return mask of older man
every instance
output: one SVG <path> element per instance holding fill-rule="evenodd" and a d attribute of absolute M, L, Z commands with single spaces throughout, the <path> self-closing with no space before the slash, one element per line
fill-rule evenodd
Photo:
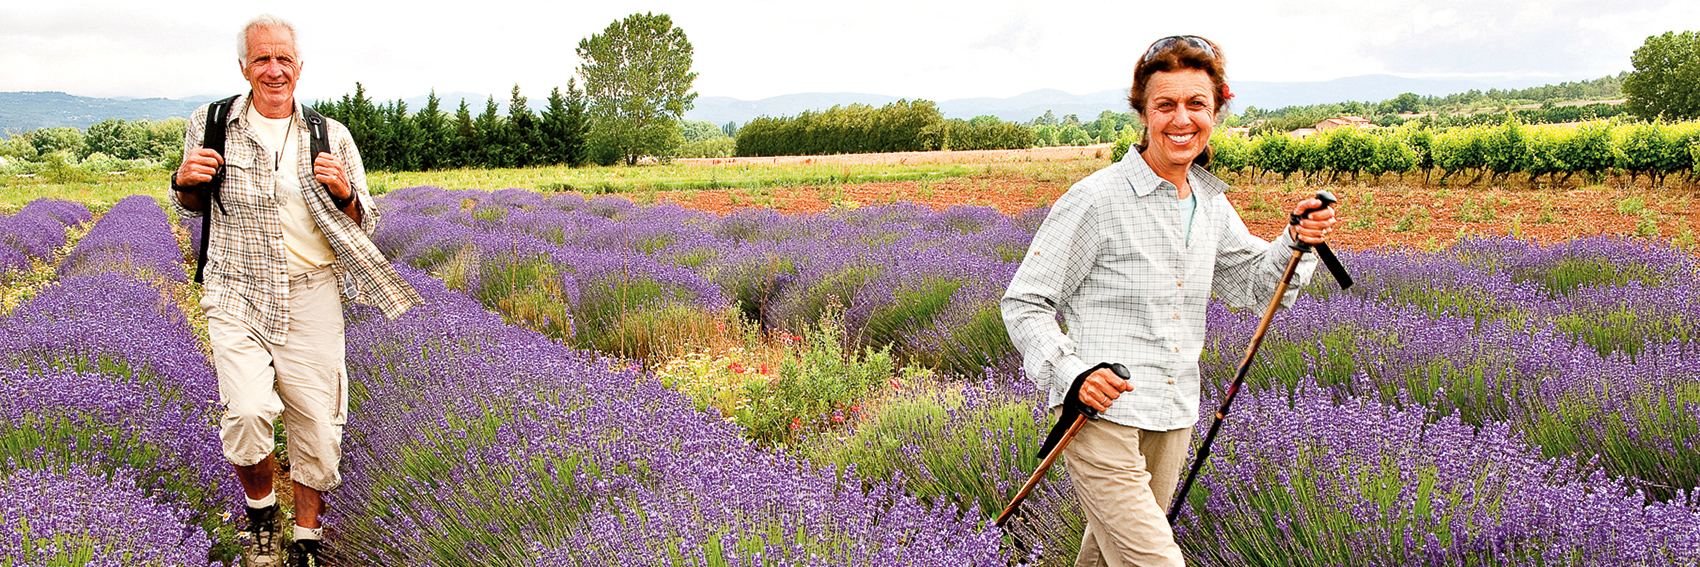
<path fill-rule="evenodd" d="M 321 554 L 323 493 L 339 485 L 342 432 L 347 406 L 343 312 L 344 301 L 368 302 L 393 318 L 421 301 L 369 240 L 379 217 L 372 205 L 358 151 L 344 125 L 325 119 L 322 133 L 331 151 L 310 155 L 312 133 L 294 93 L 302 68 L 293 25 L 270 15 L 251 20 L 238 35 L 238 65 L 251 90 L 233 100 L 223 118 L 225 141 L 222 148 L 203 147 L 210 104 L 195 111 L 187 129 L 183 163 L 172 177 L 171 193 L 182 216 L 211 215 L 201 305 L 206 315 L 223 407 L 220 436 L 224 454 L 233 465 L 245 492 L 249 525 L 247 565 L 276 565 L 282 557 L 282 517 L 273 487 L 275 466 L 273 421 L 281 414 L 288 439 L 295 518 L 290 565 L 316 565 Z"/>

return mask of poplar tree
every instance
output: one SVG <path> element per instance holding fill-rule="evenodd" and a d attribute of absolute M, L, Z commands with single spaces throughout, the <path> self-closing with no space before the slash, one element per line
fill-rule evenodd
<path fill-rule="evenodd" d="M 691 71 L 693 50 L 682 29 L 675 26 L 667 14 L 633 14 L 609 25 L 603 32 L 580 41 L 576 51 L 583 63 L 577 71 L 583 79 L 592 119 L 592 134 L 598 144 L 613 149 L 631 166 L 643 155 L 667 155 L 682 142 L 675 123 L 692 107 L 697 94 L 691 91 L 697 73 Z"/>

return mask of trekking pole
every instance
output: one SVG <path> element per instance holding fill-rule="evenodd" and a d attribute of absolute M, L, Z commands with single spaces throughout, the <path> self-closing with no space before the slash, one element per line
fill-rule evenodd
<path fill-rule="evenodd" d="M 1236 372 L 1236 376 L 1225 397 L 1198 452 L 1185 480 L 1170 507 L 1167 518 L 1171 526 L 1176 523 L 1180 510 L 1186 505 L 1186 497 L 1203 465 L 1210 455 L 1210 448 L 1217 435 L 1234 399 L 1244 382 L 1253 358 L 1260 346 L 1276 311 L 1305 252 L 1314 249 L 1344 290 L 1354 283 L 1325 243 L 1314 245 L 1299 241 L 1291 247 L 1294 251 L 1271 300 L 1262 316 L 1245 355 Z M 1290 217 L 1290 224 L 1297 225 L 1300 219 L 1329 206 L 1337 201 L 1328 191 L 1317 191 L 1316 198 L 1323 202 L 1321 206 Z"/>
<path fill-rule="evenodd" d="M 1050 469 L 1056 459 L 1061 453 L 1060 447 L 1067 445 L 1089 419 L 1082 414 L 1077 416 L 1060 442 L 1058 448 L 1047 454 L 1035 471 L 1008 505 L 993 523 L 998 527 L 1003 527 L 1016 511 L 1019 505 L 1031 492 Z"/>
<path fill-rule="evenodd" d="M 1065 398 L 1062 414 L 1038 452 L 1042 461 L 1017 494 L 993 523 L 1002 528 L 1012 516 L 1018 507 L 1044 477 L 1063 450 L 1089 420 L 1097 420 L 1097 411 L 1077 401 L 1077 391 L 1072 391 Z M 1130 374 L 1124 365 L 1117 363 L 1104 363 L 1092 369 L 1107 368 L 1123 380 L 1130 379 Z"/>

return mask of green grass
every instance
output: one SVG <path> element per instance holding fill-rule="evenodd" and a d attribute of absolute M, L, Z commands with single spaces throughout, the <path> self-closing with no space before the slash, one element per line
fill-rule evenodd
<path fill-rule="evenodd" d="M 638 199 L 652 198 L 656 192 L 716 189 L 763 189 L 814 186 L 826 188 L 860 183 L 915 181 L 922 182 L 923 192 L 930 193 L 934 182 L 972 176 L 1021 179 L 1041 183 L 1071 184 L 1108 164 L 1107 160 L 1082 158 L 1067 160 L 1012 161 L 989 163 L 918 163 L 854 165 L 819 163 L 716 165 L 681 164 L 568 168 L 564 166 L 496 169 L 461 169 L 412 172 L 368 171 L 368 187 L 374 195 L 410 186 L 430 185 L 454 189 L 497 189 L 518 188 L 545 192 L 574 192 L 594 195 L 613 193 L 637 194 Z M 38 197 L 47 197 L 84 202 L 98 213 L 124 197 L 142 193 L 162 200 L 167 198 L 170 170 L 140 170 L 117 175 L 94 176 L 92 181 L 59 182 L 41 174 L 31 178 L 0 177 L 0 213 L 11 213 Z M 757 192 L 756 200 L 772 196 Z"/>
<path fill-rule="evenodd" d="M 479 189 L 494 190 L 508 188 L 595 194 L 714 189 L 755 189 L 901 181 L 934 181 L 974 174 L 978 168 L 964 164 L 919 163 L 874 165 L 804 164 L 691 165 L 683 164 L 570 168 L 563 166 L 499 169 L 464 169 L 418 172 L 369 172 L 369 184 L 374 195 L 409 186 L 432 185 L 455 189 Z"/>
<path fill-rule="evenodd" d="M 432 185 L 455 189 L 478 189 L 493 190 L 509 188 L 594 194 L 711 189 L 756 189 L 901 181 L 935 181 L 977 174 L 981 169 L 969 164 L 920 163 L 916 164 L 860 165 L 818 164 L 687 165 L 683 164 L 570 168 L 563 166 L 497 169 L 462 169 L 416 172 L 368 172 L 368 186 L 374 195 L 409 186 Z M 126 196 L 143 193 L 162 199 L 167 195 L 170 171 L 150 170 L 101 177 L 92 182 L 58 183 L 43 177 L 0 179 L 0 211 L 13 212 L 35 198 L 48 197 L 83 202 L 100 211 Z M 1049 172 L 1025 169 L 1017 168 L 1023 175 L 1046 176 Z"/>
<path fill-rule="evenodd" d="M 0 213 L 13 213 L 29 202 L 42 197 L 78 201 L 87 205 L 98 215 L 123 198 L 135 194 L 144 194 L 160 199 L 167 198 L 169 172 L 161 170 L 127 172 L 120 175 L 105 175 L 92 182 L 57 183 L 40 176 L 30 178 L 0 177 Z"/>

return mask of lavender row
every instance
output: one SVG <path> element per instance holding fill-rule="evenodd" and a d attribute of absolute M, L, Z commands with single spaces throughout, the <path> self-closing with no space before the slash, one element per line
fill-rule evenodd
<path fill-rule="evenodd" d="M 330 508 L 346 561 L 383 561 L 422 565 L 487 564 L 544 565 L 665 564 L 1004 565 L 995 531 L 980 531 L 974 518 L 959 519 L 954 507 L 927 506 L 889 484 L 864 491 L 857 479 L 813 472 L 792 458 L 756 448 L 733 427 L 694 409 L 687 399 L 608 357 L 567 349 L 537 333 L 506 325 L 476 302 L 403 265 L 403 274 L 428 301 L 392 323 L 365 309 L 354 311 L 349 323 L 350 368 L 356 406 L 348 426 L 347 481 Z"/>
<path fill-rule="evenodd" d="M 711 310 L 724 303 L 771 329 L 800 329 L 812 326 L 833 303 L 844 309 L 850 336 L 869 346 L 893 345 L 901 356 L 974 376 L 985 366 L 1015 368 L 995 303 L 1043 212 L 1010 219 L 989 208 L 957 208 L 938 214 L 909 203 L 805 216 L 750 209 L 721 217 L 670 206 L 640 207 L 612 197 L 586 201 L 575 195 L 542 196 L 513 189 L 489 193 L 421 187 L 399 190 L 384 197 L 390 221 L 377 235 L 381 248 L 414 264 L 433 268 L 451 260 L 479 234 L 526 235 L 581 251 L 576 261 L 597 265 L 596 257 L 639 258 L 691 270 L 712 285 L 698 293 L 698 307 Z M 580 293 L 573 302 L 591 301 L 598 293 Z"/>
<path fill-rule="evenodd" d="M 65 542 L 100 550 L 113 542 L 123 542 L 125 554 L 97 554 L 96 559 L 157 564 L 203 564 L 228 554 L 232 545 L 222 517 L 235 511 L 240 492 L 217 446 L 214 374 L 180 308 L 158 286 L 171 284 L 152 278 L 168 274 L 156 252 L 176 247 L 162 210 L 149 199 L 131 197 L 109 211 L 59 268 L 63 279 L 46 287 L 0 321 L 0 439 L 0 471 L 19 479 L 48 479 L 34 485 L 36 491 L 81 490 L 90 474 L 111 485 L 112 501 L 97 506 L 121 505 L 132 491 L 145 496 L 149 504 L 133 506 L 141 518 L 171 522 L 138 531 L 133 519 L 95 511 L 79 516 L 60 516 L 70 523 L 32 522 L 12 552 L 21 560 L 52 551 Z M 53 493 L 54 502 L 76 503 L 88 499 L 87 492 Z M 77 538 L 81 534 L 129 534 L 113 541 L 106 535 L 84 542 Z"/>
<path fill-rule="evenodd" d="M 60 266 L 58 274 L 62 278 L 77 275 L 96 274 L 109 271 L 133 274 L 144 278 L 163 278 L 177 283 L 185 280 L 181 251 L 171 231 L 167 215 L 154 198 L 144 195 L 132 195 L 121 200 L 99 220 Z"/>
<path fill-rule="evenodd" d="M 1205 565 L 1288 564 L 1431 565 L 1679 565 L 1700 562 L 1700 498 L 1689 492 L 1669 502 L 1647 503 L 1636 488 L 1568 458 L 1545 458 L 1503 423 L 1475 428 L 1453 416 L 1436 420 L 1423 407 L 1398 408 L 1370 398 L 1350 397 L 1337 401 L 1337 392 L 1305 383 L 1292 393 L 1275 390 L 1255 391 L 1236 405 L 1233 423 L 1218 440 L 1211 464 L 1183 515 L 1176 536 L 1191 557 Z"/>
<path fill-rule="evenodd" d="M 93 218 L 87 207 L 77 202 L 40 198 L 29 203 L 14 215 L 0 217 L 0 275 L 27 269 L 32 261 L 49 259 L 57 249 L 65 245 L 67 238 L 66 229 L 80 226 Z"/>
<path fill-rule="evenodd" d="M 63 472 L 40 470 L 16 470 L 0 474 L 0 563 L 11 565 L 82 565 L 102 567 L 132 565 L 204 565 L 211 543 L 205 532 L 188 525 L 192 513 L 180 506 L 153 500 L 125 471 L 95 472 L 73 464 Z"/>
<path fill-rule="evenodd" d="M 1381 249 L 1342 256 L 1360 276 L 1361 290 L 1354 289 L 1353 295 L 1372 297 L 1387 303 L 1417 305 L 1436 315 L 1539 325 L 1552 324 L 1605 355 L 1618 350 L 1634 356 L 1644 343 L 1687 342 L 1700 339 L 1700 259 L 1656 241 L 1603 237 L 1584 238 L 1545 246 L 1508 237 L 1486 237 L 1464 241 L 1435 255 L 1402 249 Z M 1317 291 L 1326 298 L 1336 289 L 1324 284 Z"/>
<path fill-rule="evenodd" d="M 1505 422 L 1474 426 L 1413 403 L 1405 407 L 1323 388 L 1307 377 L 1291 388 L 1262 388 L 1241 397 L 1183 516 L 1177 536 L 1191 559 L 1203 565 L 1291 564 L 1418 565 L 1681 565 L 1700 561 L 1700 497 L 1689 491 L 1666 501 L 1648 503 L 1633 479 L 1620 479 L 1571 457 L 1547 457 Z M 803 445 L 815 461 L 850 467 L 872 479 L 896 479 L 917 496 L 953 502 L 966 509 L 1008 502 L 1034 465 L 1032 456 L 1052 420 L 1034 408 L 1032 386 L 990 377 L 983 381 L 904 392 L 842 439 L 826 435 Z M 1083 529 L 1080 509 L 1064 475 L 1053 471 L 1010 526 L 1010 541 L 1049 564 L 1071 563 Z M 1205 430 L 1195 429 L 1194 447 Z"/>
<path fill-rule="evenodd" d="M 1347 394 L 1373 397 L 1384 403 L 1427 408 L 1478 425 L 1507 421 L 1549 455 L 1599 456 L 1606 472 L 1627 477 L 1657 499 L 1700 486 L 1700 345 L 1685 333 L 1700 321 L 1694 306 L 1700 290 L 1678 283 L 1660 289 L 1638 285 L 1577 288 L 1568 297 L 1531 299 L 1513 306 L 1535 316 L 1478 319 L 1447 312 L 1436 314 L 1431 306 L 1375 299 L 1374 287 L 1366 297 L 1339 295 L 1328 299 L 1304 298 L 1278 317 L 1251 375 L 1256 385 L 1292 388 L 1307 376 Z M 1246 344 L 1255 325 L 1252 313 L 1233 313 L 1214 305 L 1208 313 L 1209 340 L 1219 354 L 1205 359 L 1206 384 L 1226 387 L 1239 360 L 1225 349 Z M 1636 334 L 1635 347 L 1602 352 L 1587 342 L 1588 333 L 1610 334 L 1604 325 L 1584 324 L 1580 330 L 1566 328 L 1567 317 L 1612 312 L 1619 309 L 1642 314 L 1665 313 L 1663 328 L 1645 319 L 1626 322 Z M 1406 275 L 1389 268 L 1379 278 Z M 1678 331 L 1670 339 L 1659 339 L 1660 331 Z M 1543 320 L 1539 313 L 1565 314 Z"/>

